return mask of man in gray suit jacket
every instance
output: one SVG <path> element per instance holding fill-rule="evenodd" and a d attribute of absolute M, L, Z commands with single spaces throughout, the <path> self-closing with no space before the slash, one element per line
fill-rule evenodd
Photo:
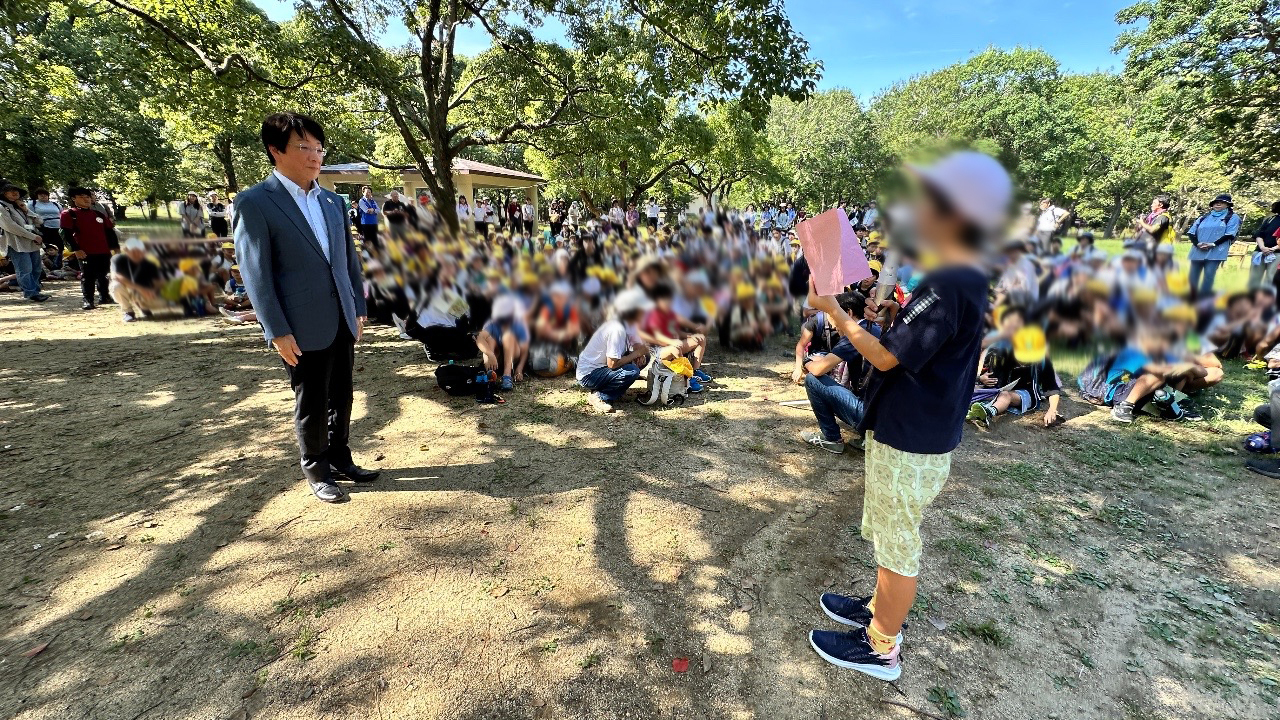
<path fill-rule="evenodd" d="M 277 350 L 287 369 L 295 396 L 295 424 L 303 472 L 315 496 L 325 502 L 339 502 L 347 495 L 334 481 L 372 482 L 379 474 L 355 465 L 349 445 L 355 343 L 360 340 L 366 315 L 360 260 L 354 248 L 342 198 L 317 186 L 324 153 L 325 134 L 319 124 L 305 115 L 287 112 L 266 117 L 261 134 L 265 151 L 275 169 L 263 182 L 238 194 L 233 205 L 233 232 L 236 254 L 248 295 L 268 342 Z"/>

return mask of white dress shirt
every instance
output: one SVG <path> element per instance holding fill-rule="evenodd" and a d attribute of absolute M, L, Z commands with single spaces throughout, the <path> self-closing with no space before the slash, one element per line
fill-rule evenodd
<path fill-rule="evenodd" d="M 313 181 L 310 190 L 305 190 L 275 169 L 274 174 L 281 182 L 287 190 L 311 228 L 317 240 L 327 261 L 332 264 L 329 236 L 320 201 L 320 195 L 321 189 L 317 182 Z"/>

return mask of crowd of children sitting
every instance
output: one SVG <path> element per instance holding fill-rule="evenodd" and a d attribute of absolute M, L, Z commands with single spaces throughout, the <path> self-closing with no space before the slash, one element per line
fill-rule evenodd
<path fill-rule="evenodd" d="M 770 336 L 799 330 L 791 379 L 805 386 L 821 432 L 804 434 L 806 441 L 833 452 L 844 451 L 838 420 L 857 425 L 862 360 L 822 314 L 804 306 L 807 271 L 794 230 L 805 214 L 791 206 L 693 213 L 676 222 L 638 222 L 634 214 L 590 213 L 579 201 L 551 203 L 555 222 L 545 226 L 522 221 L 467 225 L 456 235 L 447 232 L 427 200 L 413 210 L 420 221 L 394 234 L 357 226 L 356 245 L 366 267 L 365 288 L 371 321 L 397 325 L 403 336 L 420 340 L 434 362 L 481 362 L 506 392 L 531 375 L 553 377 L 573 372 L 597 409 L 607 411 L 650 362 L 687 368 L 689 392 L 699 393 L 711 379 L 702 368 L 714 340 L 723 349 L 759 351 Z M 1260 237 L 1251 290 L 1214 295 L 1175 258 L 1172 234 L 1153 221 L 1115 257 L 1096 247 L 1092 233 L 1082 228 L 1065 251 L 1062 234 L 1027 233 L 1004 244 L 991 266 L 992 310 L 968 420 L 986 430 L 1001 416 L 1039 413 L 1045 428 L 1060 424 L 1060 379 L 1049 356 L 1050 345 L 1097 353 L 1077 379 L 1085 400 L 1110 407 L 1113 420 L 1127 424 L 1143 413 L 1186 422 L 1201 419 L 1189 396 L 1223 380 L 1222 359 L 1243 358 L 1280 380 L 1280 324 L 1270 266 L 1275 243 Z M 111 260 L 101 303 L 117 303 L 127 323 L 169 308 L 191 317 L 218 314 L 233 323 L 255 322 L 230 241 L 148 243 L 128 237 Z M 874 275 L 841 295 L 840 305 L 855 318 L 876 289 L 887 244 L 878 214 L 871 208 L 850 215 Z M 84 270 L 75 250 L 45 246 L 42 280 L 77 280 Z M 919 259 L 907 257 L 896 272 L 890 297 L 905 306 L 922 275 Z M 17 283 L 0 267 L 0 291 Z M 862 326 L 878 332 L 877 318 L 867 317 Z"/>

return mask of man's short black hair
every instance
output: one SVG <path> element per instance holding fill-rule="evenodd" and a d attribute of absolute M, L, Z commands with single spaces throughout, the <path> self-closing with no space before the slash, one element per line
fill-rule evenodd
<path fill-rule="evenodd" d="M 1271 209 L 1272 214 L 1280 214 L 1280 201 L 1272 202 Z"/>
<path fill-rule="evenodd" d="M 37 187 L 32 195 L 38 196 L 43 195 L 50 195 L 49 191 L 43 187 Z"/>
<path fill-rule="evenodd" d="M 1168 210 L 1172 204 L 1168 195 L 1160 194 L 1162 195 L 1157 195 L 1154 199 L 1155 202 L 1160 204 L 1161 208 Z"/>
<path fill-rule="evenodd" d="M 669 284 L 665 282 L 661 282 L 654 285 L 650 292 L 650 298 L 656 300 L 670 298 L 674 298 L 674 288 Z"/>
<path fill-rule="evenodd" d="M 90 189 L 83 187 L 75 187 L 70 190 L 69 195 L 72 199 L 79 196 L 88 196 L 92 198 L 94 194 Z"/>
<path fill-rule="evenodd" d="M 282 112 L 269 115 L 264 119 L 261 130 L 261 140 L 270 163 L 274 166 L 276 162 L 270 150 L 273 148 L 282 153 L 286 152 L 291 137 L 295 134 L 299 136 L 309 135 L 319 141 L 322 146 L 326 145 L 325 133 L 319 123 L 307 115 L 293 112 Z"/>

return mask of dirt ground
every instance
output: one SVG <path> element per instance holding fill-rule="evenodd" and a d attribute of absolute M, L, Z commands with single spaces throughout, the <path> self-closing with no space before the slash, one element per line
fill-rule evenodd
<path fill-rule="evenodd" d="M 812 416 L 777 403 L 804 396 L 789 380 L 784 338 L 759 355 L 710 357 L 717 384 L 683 408 L 655 412 L 634 404 L 614 416 L 592 415 L 568 377 L 519 386 L 504 407 L 483 407 L 438 391 L 421 348 L 377 327 L 358 349 L 354 446 L 359 463 L 384 469 L 383 478 L 337 507 L 315 502 L 299 477 L 286 376 L 256 330 L 210 319 L 121 324 L 112 310 L 82 312 L 66 284 L 42 307 L 0 295 L 0 716 L 25 720 L 199 718 L 716 718 L 752 720 L 920 717 L 888 700 L 935 715 L 981 718 L 1276 718 L 1280 693 L 1280 484 L 1243 471 L 1236 433 L 1248 404 L 1261 396 L 1262 380 L 1233 367 L 1233 385 L 1202 401 L 1212 421 L 1195 429 L 1147 421 L 1117 429 L 1090 406 L 1068 398 L 1066 426 L 1047 432 L 1030 420 L 1003 421 L 988 433 L 967 430 L 947 488 L 926 516 L 922 592 L 907 629 L 904 678 L 894 686 L 825 665 L 808 647 L 807 630 L 830 625 L 816 606 L 821 591 L 870 592 L 872 549 L 857 534 L 863 482 L 860 454 L 828 455 L 797 441 Z"/>

